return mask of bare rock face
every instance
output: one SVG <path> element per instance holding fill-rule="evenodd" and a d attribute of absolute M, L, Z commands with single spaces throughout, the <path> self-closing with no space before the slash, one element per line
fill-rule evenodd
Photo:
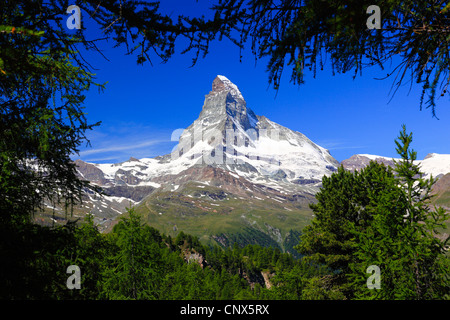
<path fill-rule="evenodd" d="M 225 77 L 218 75 L 213 81 L 212 90 L 205 98 L 201 113 L 198 118 L 191 126 L 187 128 L 187 132 L 183 133 L 182 137 L 183 139 L 186 135 L 193 136 L 194 134 L 193 130 L 197 129 L 207 136 L 218 130 L 225 139 L 225 130 L 229 129 L 234 130 L 241 126 L 245 130 L 253 128 L 252 124 L 257 122 L 256 116 L 252 110 L 248 108 L 242 95 L 237 86 Z M 217 141 L 213 144 L 222 143 L 225 141 Z"/>
<path fill-rule="evenodd" d="M 212 92 L 219 92 L 227 89 L 223 81 L 218 77 L 217 77 L 213 80 L 212 87 Z"/>
<path fill-rule="evenodd" d="M 358 171 L 369 165 L 369 164 L 371 160 L 370 158 L 363 155 L 354 155 L 348 159 L 342 161 L 341 164 L 343 165 L 344 169 L 351 171 Z M 389 166 L 393 167 L 395 165 L 394 161 L 383 157 L 378 157 L 374 159 L 374 161 L 387 165 L 385 166 Z"/>
<path fill-rule="evenodd" d="M 207 265 L 207 261 L 205 259 L 203 255 L 197 252 L 185 252 L 185 261 L 187 261 L 189 263 L 197 263 L 202 269 Z"/>
<path fill-rule="evenodd" d="M 88 180 L 99 185 L 103 185 L 107 184 L 108 180 L 105 177 L 103 171 L 98 168 L 94 165 L 83 161 L 78 159 L 75 162 L 78 171 L 84 179 Z"/>
<path fill-rule="evenodd" d="M 149 186 L 135 186 L 131 187 L 124 185 L 117 185 L 110 187 L 104 187 L 104 191 L 107 196 L 120 197 L 133 200 L 133 201 L 138 202 L 143 199 L 155 190 L 155 187 Z"/>
<path fill-rule="evenodd" d="M 128 170 L 118 169 L 115 175 L 115 179 L 114 179 L 117 184 L 131 185 L 135 185 L 139 184 L 140 180 L 139 178 L 130 171 Z"/>
<path fill-rule="evenodd" d="M 444 175 L 438 179 L 436 183 L 434 184 L 432 194 L 438 194 L 438 195 L 442 194 L 446 192 L 450 192 L 450 173 L 446 173 L 448 174 Z"/>
<path fill-rule="evenodd" d="M 370 163 L 370 159 L 364 156 L 358 155 L 354 155 L 348 159 L 342 161 L 341 163 L 344 168 L 345 169 L 351 171 L 359 171 Z"/>

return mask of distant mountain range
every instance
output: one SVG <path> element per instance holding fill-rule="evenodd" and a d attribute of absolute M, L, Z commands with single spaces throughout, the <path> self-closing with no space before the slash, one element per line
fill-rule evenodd
<path fill-rule="evenodd" d="M 426 178 L 431 175 L 436 178 L 439 178 L 450 172 L 450 155 L 446 154 L 442 154 L 430 153 L 422 160 L 417 160 L 414 162 L 420 166 Z M 363 154 L 357 154 L 348 159 L 342 161 L 341 163 L 345 169 L 350 170 L 359 170 L 367 165 L 372 161 L 380 162 L 393 167 L 395 165 L 394 161 L 400 161 L 400 158 L 392 158 L 375 155 Z"/>
<path fill-rule="evenodd" d="M 75 215 L 80 217 L 87 213 L 94 214 L 96 223 L 106 232 L 110 229 L 127 207 L 134 206 L 147 222 L 166 233 L 174 235 L 180 230 L 196 235 L 206 242 L 212 241 L 224 246 L 237 241 L 241 243 L 255 243 L 280 247 L 283 251 L 289 251 L 296 235 L 310 220 L 313 214 L 307 205 L 314 201 L 314 196 L 321 186 L 321 180 L 324 175 L 328 176 L 335 172 L 340 164 L 327 150 L 313 142 L 300 132 L 291 130 L 254 113 L 247 105 L 238 87 L 225 77 L 220 75 L 213 80 L 211 91 L 206 96 L 199 117 L 181 135 L 178 144 L 171 153 L 154 158 L 130 159 L 122 163 L 108 164 L 87 163 L 81 160 L 75 160 L 80 177 L 102 187 L 107 195 L 100 197 L 86 192 L 85 201 L 75 209 Z M 425 173 L 450 180 L 450 155 L 430 154 L 420 162 Z M 394 160 L 385 157 L 370 155 L 355 155 L 341 163 L 347 170 L 359 170 L 373 160 L 392 165 Z M 450 183 L 442 183 L 442 193 L 448 192 Z M 60 208 L 49 207 L 60 213 Z M 44 214 L 37 219 L 45 220 Z"/>

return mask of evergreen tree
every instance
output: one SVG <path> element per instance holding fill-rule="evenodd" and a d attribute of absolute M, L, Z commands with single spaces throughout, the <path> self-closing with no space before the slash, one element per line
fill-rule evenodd
<path fill-rule="evenodd" d="M 367 207 L 370 201 L 370 196 L 376 197 L 384 191 L 386 180 L 394 178 L 390 168 L 372 161 L 367 167 L 359 171 L 351 172 L 346 170 L 341 166 L 337 172 L 328 177 L 324 176 L 322 181 L 323 187 L 316 195 L 317 203 L 311 205 L 315 217 L 309 226 L 305 227 L 300 238 L 300 243 L 296 248 L 300 253 L 305 255 L 304 260 L 326 265 L 332 273 L 326 280 L 326 286 L 340 291 L 348 298 L 352 297 L 351 283 L 347 276 L 355 254 L 353 228 L 365 229 L 372 221 L 372 212 Z M 322 283 L 316 280 L 315 284 Z"/>
<path fill-rule="evenodd" d="M 397 176 L 387 184 L 382 197 L 376 198 L 371 198 L 371 206 L 375 213 L 373 221 L 367 229 L 355 229 L 355 234 L 358 238 L 355 255 L 358 262 L 351 267 L 355 273 L 355 289 L 359 298 L 399 299 L 443 299 L 450 291 L 449 270 L 449 260 L 445 250 L 447 240 L 443 241 L 436 237 L 438 233 L 438 228 L 445 228 L 444 222 L 446 218 L 444 209 L 430 206 L 430 194 L 432 186 L 435 181 L 432 177 L 424 179 L 419 166 L 413 162 L 416 160 L 416 152 L 411 149 L 412 133 L 408 134 L 404 125 L 396 143 L 398 153 L 401 157 L 401 161 L 396 162 L 395 171 Z M 376 265 L 381 269 L 380 289 L 367 290 L 365 280 L 369 275 L 363 274 L 369 265 Z"/>
<path fill-rule="evenodd" d="M 66 26 L 68 0 L 31 0 L 27 1 L 3 0 L 0 6 L 0 239 L 0 253 L 3 259 L 0 268 L 0 281 L 11 297 L 53 297 L 41 282 L 47 281 L 53 285 L 58 297 L 65 290 L 64 283 L 65 271 L 71 260 L 68 248 L 76 244 L 77 230 L 60 229 L 50 230 L 29 225 L 35 212 L 44 206 L 45 201 L 63 205 L 68 215 L 73 205 L 80 202 L 84 191 L 101 192 L 99 188 L 80 178 L 71 156 L 78 153 L 83 144 L 90 145 L 86 133 L 100 123 L 89 123 L 83 107 L 86 93 L 94 87 L 103 90 L 105 85 L 97 83 L 92 65 L 84 52 L 102 54 L 99 44 L 101 39 L 88 40 L 85 36 L 85 27 L 82 19 L 81 30 L 71 31 Z M 188 47 L 184 52 L 193 52 L 195 61 L 201 53 L 206 53 L 206 45 L 211 39 L 211 25 L 202 18 L 191 19 L 181 15 L 174 19 L 160 13 L 158 2 L 146 2 L 130 0 L 114 1 L 85 0 L 77 3 L 83 13 L 87 13 L 104 35 L 111 38 L 116 46 L 125 45 L 129 54 L 135 54 L 139 64 L 150 60 L 152 52 L 163 61 L 167 61 L 174 53 L 175 41 L 181 37 L 187 39 Z M 79 238 L 79 263 L 89 248 L 98 253 L 97 247 Z M 84 266 L 89 270 L 98 268 L 98 261 L 94 259 Z M 89 288 L 98 280 L 92 273 L 92 278 L 86 278 Z M 137 297 L 137 278 L 132 295 L 122 293 L 128 297 Z M 82 293 L 90 297 L 93 291 L 81 289 Z M 96 237 L 83 228 L 80 234 Z M 56 273 L 61 281 L 51 281 Z M 54 244 L 61 244 L 60 250 L 55 249 Z M 58 266 L 55 272 L 48 265 Z M 128 271 L 133 274 L 134 264 Z"/>
<path fill-rule="evenodd" d="M 74 236 L 74 245 L 68 249 L 70 260 L 68 265 L 77 265 L 82 272 L 82 284 L 80 290 L 72 290 L 72 298 L 83 299 L 96 299 L 100 298 L 103 279 L 102 272 L 105 267 L 105 263 L 107 259 L 107 254 L 110 244 L 105 236 L 99 232 L 98 228 L 94 224 L 93 215 L 86 215 L 85 222 L 72 229 Z"/>
<path fill-rule="evenodd" d="M 329 178 L 323 177 L 323 188 L 316 196 L 318 203 L 311 206 L 315 216 L 310 226 L 306 227 L 297 248 L 305 255 L 304 260 L 320 263 L 329 268 L 329 275 L 312 278 L 305 283 L 303 298 L 312 299 L 362 298 L 367 299 L 440 299 L 447 297 L 450 288 L 449 277 L 449 261 L 445 248 L 448 238 L 444 241 L 436 237 L 438 228 L 444 228 L 445 214 L 443 208 L 430 208 L 430 193 L 434 178 L 423 179 L 420 169 L 415 163 L 416 153 L 410 149 L 412 134 L 407 135 L 404 126 L 397 142 L 397 151 L 403 159 L 396 163 L 395 170 L 373 161 L 360 172 L 346 172 L 341 168 Z M 366 272 L 372 266 L 379 267 L 381 288 L 370 289 L 367 283 L 369 276 Z"/>
<path fill-rule="evenodd" d="M 103 287 L 103 293 L 107 299 L 158 299 L 158 285 L 162 271 L 164 267 L 161 252 L 160 243 L 154 242 L 147 229 L 142 226 L 140 216 L 134 212 L 134 209 L 128 209 L 128 217 L 123 217 L 121 222 L 115 227 L 115 254 L 110 257 L 110 264 L 104 271 L 105 281 Z"/>

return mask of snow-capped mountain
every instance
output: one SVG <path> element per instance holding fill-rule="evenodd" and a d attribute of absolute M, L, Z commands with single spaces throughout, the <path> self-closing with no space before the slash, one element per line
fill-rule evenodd
<path fill-rule="evenodd" d="M 88 208 L 98 213 L 108 211 L 108 207 L 112 207 L 113 212 L 109 209 L 110 214 L 118 214 L 126 205 L 138 203 L 156 189 L 174 191 L 182 185 L 190 181 L 210 182 L 215 177 L 214 184 L 220 187 L 221 182 L 216 178 L 220 175 L 222 181 L 236 180 L 232 183 L 223 183 L 223 189 L 233 184 L 234 192 L 239 193 L 239 188 L 255 192 L 256 188 L 281 195 L 314 195 L 320 186 L 322 177 L 336 171 L 339 164 L 328 151 L 310 140 L 304 134 L 289 129 L 255 113 L 247 104 L 239 88 L 224 76 L 218 75 L 213 81 L 211 91 L 206 96 L 198 119 L 184 130 L 177 145 L 170 154 L 153 158 L 131 159 L 121 163 L 102 164 L 88 163 L 81 160 L 76 161 L 80 175 L 91 182 L 103 187 L 108 195 L 101 199 L 94 199 L 92 195 L 88 195 L 90 201 L 99 203 Z"/>
<path fill-rule="evenodd" d="M 238 87 L 225 77 L 219 75 L 213 81 L 212 90 L 206 97 L 198 119 L 183 131 L 180 137 L 179 143 L 170 154 L 154 158 L 131 159 L 125 162 L 116 164 L 87 164 L 78 160 L 80 172 L 85 178 L 104 187 L 120 186 L 151 186 L 157 188 L 162 186 L 160 177 L 178 174 L 193 166 L 210 166 L 223 169 L 236 177 L 242 177 L 254 183 L 261 183 L 286 192 L 312 191 L 324 175 L 328 175 L 337 169 L 338 163 L 327 150 L 314 143 L 301 133 L 289 129 L 271 121 L 263 116 L 258 116 L 248 107 Z M 89 166 L 89 177 L 84 171 Z"/>
<path fill-rule="evenodd" d="M 301 133 L 293 131 L 269 120 L 263 116 L 258 116 L 248 107 L 239 89 L 225 77 L 219 75 L 214 79 L 211 92 L 207 95 L 201 112 L 197 120 L 182 133 L 179 144 L 171 155 L 171 168 L 175 165 L 185 168 L 197 164 L 207 164 L 232 172 L 253 182 L 271 184 L 276 188 L 280 185 L 284 188 L 289 184 L 300 184 L 310 182 L 314 180 L 320 181 L 322 177 L 336 170 L 338 163 L 327 150 L 314 143 Z"/>

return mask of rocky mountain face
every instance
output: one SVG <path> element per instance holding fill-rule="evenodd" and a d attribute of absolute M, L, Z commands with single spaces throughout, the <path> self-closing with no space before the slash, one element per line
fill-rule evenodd
<path fill-rule="evenodd" d="M 248 107 L 238 88 L 226 78 L 218 75 L 213 81 L 212 90 L 205 98 L 204 104 L 198 119 L 182 133 L 178 147 L 171 153 L 169 162 L 164 164 L 166 170 L 179 172 L 194 165 L 210 165 L 234 174 L 255 183 L 264 183 L 280 189 L 292 191 L 303 191 L 304 187 L 295 188 L 298 185 L 313 184 L 321 179 L 324 174 L 329 174 L 337 169 L 338 163 L 327 150 L 315 144 L 302 134 L 291 130 L 273 122 L 263 116 L 258 116 Z"/>
<path fill-rule="evenodd" d="M 373 156 L 369 157 L 365 155 L 361 155 L 357 154 L 358 155 L 354 155 L 348 159 L 342 161 L 341 163 L 343 167 L 347 170 L 353 171 L 357 170 L 358 171 L 362 169 L 368 165 L 372 160 L 390 166 L 394 166 L 395 164 L 393 160 L 394 159 L 388 159 L 383 157 Z"/>

